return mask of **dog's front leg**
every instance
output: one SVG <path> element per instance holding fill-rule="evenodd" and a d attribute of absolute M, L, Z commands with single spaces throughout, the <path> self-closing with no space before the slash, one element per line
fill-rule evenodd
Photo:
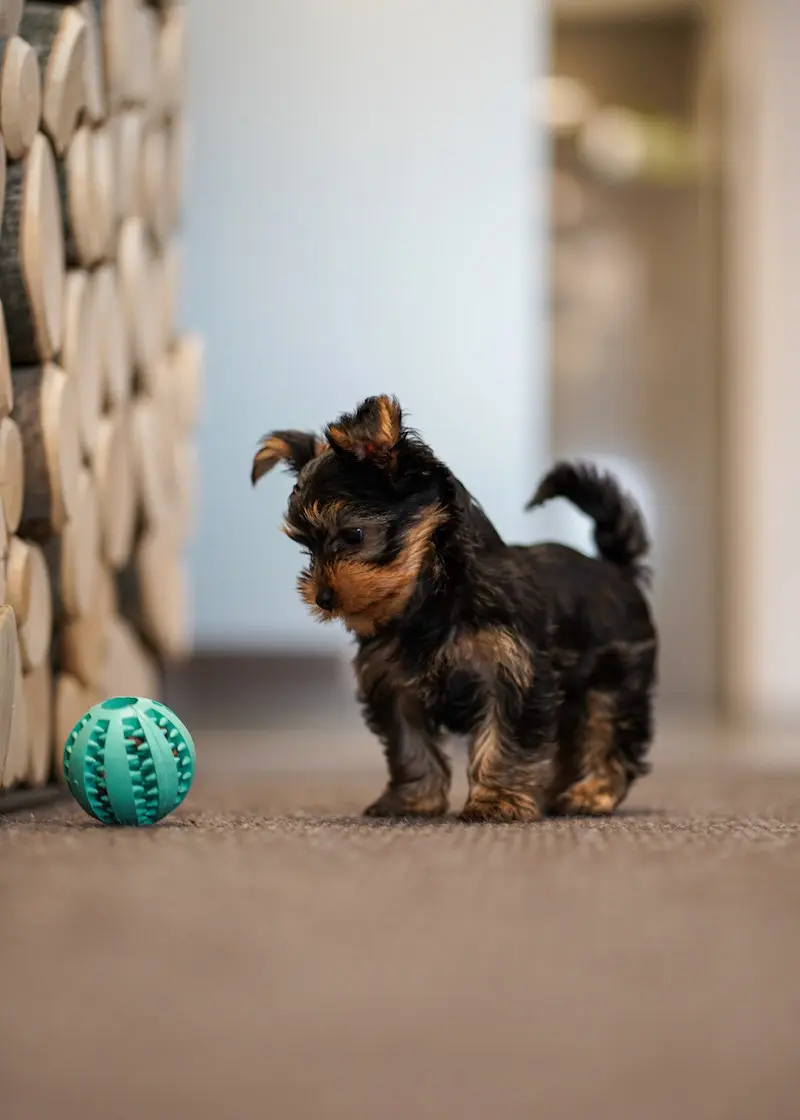
<path fill-rule="evenodd" d="M 410 697 L 378 688 L 361 697 L 365 718 L 370 728 L 382 742 L 389 772 L 389 781 L 383 794 L 365 810 L 365 815 L 376 817 L 432 817 L 444 815 L 448 811 L 451 776 L 450 763 L 441 746 L 439 735 L 425 718 L 422 707 Z"/>
<path fill-rule="evenodd" d="M 549 673 L 535 678 L 525 694 L 514 684 L 498 675 L 486 688 L 482 711 L 471 736 L 468 770 L 469 795 L 461 815 L 464 821 L 527 822 L 540 820 L 548 803 L 556 751 L 556 691 Z"/>

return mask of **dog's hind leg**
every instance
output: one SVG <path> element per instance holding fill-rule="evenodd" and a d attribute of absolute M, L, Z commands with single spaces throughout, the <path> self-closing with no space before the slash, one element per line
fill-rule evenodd
<path fill-rule="evenodd" d="M 598 659 L 595 671 L 582 697 L 573 699 L 575 717 L 569 742 L 560 742 L 561 772 L 570 776 L 562 785 L 551 811 L 574 815 L 610 815 L 624 801 L 633 782 L 650 770 L 646 757 L 652 738 L 652 697 L 655 679 L 656 657 L 655 641 L 628 646 L 614 646 L 603 652 Z"/>

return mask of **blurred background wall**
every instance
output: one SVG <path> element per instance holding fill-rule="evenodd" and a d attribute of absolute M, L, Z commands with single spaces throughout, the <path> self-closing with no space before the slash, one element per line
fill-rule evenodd
<path fill-rule="evenodd" d="M 313 625 L 295 592 L 299 552 L 279 531 L 290 480 L 276 472 L 252 492 L 247 478 L 257 438 L 273 426 L 318 428 L 371 392 L 395 392 L 417 426 L 512 536 L 531 532 L 522 508 L 547 458 L 548 409 L 543 307 L 544 151 L 540 130 L 531 128 L 527 102 L 531 74 L 541 68 L 546 34 L 544 9 L 525 0 L 412 0 L 377 4 L 369 0 L 262 0 L 245 5 L 240 19 L 213 0 L 192 4 L 190 101 L 194 122 L 187 214 L 186 312 L 206 332 L 208 387 L 201 441 L 204 499 L 193 563 L 197 646 L 201 649 L 314 650 L 346 645 L 340 628 Z"/>
<path fill-rule="evenodd" d="M 717 624 L 719 615 L 717 474 L 719 450 L 716 199 L 705 168 L 689 156 L 703 110 L 701 77 L 707 31 L 697 7 L 685 5 L 600 3 L 555 5 L 548 90 L 554 150 L 551 240 L 553 440 L 555 454 L 584 455 L 608 463 L 641 499 L 655 540 L 653 600 L 662 625 L 661 692 L 663 702 L 707 708 L 718 690 Z"/>
<path fill-rule="evenodd" d="M 308 659 L 338 653 L 349 645 L 338 629 L 313 626 L 294 593 L 298 556 L 278 528 L 290 481 L 278 474 L 252 492 L 247 477 L 255 440 L 270 426 L 319 426 L 372 391 L 395 391 L 427 437 L 478 495 L 505 534 L 527 540 L 554 535 L 590 549 L 588 525 L 567 509 L 527 518 L 520 507 L 552 454 L 585 455 L 610 465 L 642 502 L 655 537 L 655 602 L 663 637 L 661 705 L 672 713 L 799 720 L 800 601 L 794 497 L 800 488 L 798 318 L 794 306 L 800 147 L 791 109 L 798 96 L 792 45 L 800 41 L 800 6 L 773 0 L 444 0 L 332 5 L 321 0 L 262 0 L 233 21 L 211 0 L 193 3 L 190 100 L 194 121 L 187 205 L 186 316 L 206 332 L 208 387 L 201 441 L 204 504 L 192 561 L 198 654 L 191 678 L 208 711 L 249 677 L 262 702 L 270 679 L 291 706 L 308 696 Z"/>

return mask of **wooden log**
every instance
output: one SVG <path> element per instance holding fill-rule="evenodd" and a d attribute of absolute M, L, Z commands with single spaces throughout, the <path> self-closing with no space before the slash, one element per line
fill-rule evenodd
<path fill-rule="evenodd" d="M 78 120 L 85 104 L 85 73 L 88 30 L 86 20 L 75 4 L 62 5 L 28 0 L 24 9 L 19 33 L 36 51 L 42 76 L 42 127 L 50 138 L 57 154 L 63 154 L 77 126 Z"/>
<path fill-rule="evenodd" d="M 18 670 L 18 644 L 16 620 L 13 609 L 9 604 L 0 605 L 0 788 L 6 788 L 4 782 L 11 744 L 12 722 L 15 683 Z"/>
<path fill-rule="evenodd" d="M 0 138 L 0 202 L 5 210 L 6 195 L 8 174 L 6 164 L 6 155 L 5 144 L 1 135 Z M 0 257 L 0 267 L 2 267 L 2 260 Z"/>
<path fill-rule="evenodd" d="M 52 589 L 53 614 L 60 625 L 64 620 L 82 617 L 89 609 L 98 576 L 100 531 L 98 502 L 94 479 L 87 467 L 80 470 L 78 493 L 73 513 L 60 535 L 51 538 L 44 547 Z"/>
<path fill-rule="evenodd" d="M 85 687 L 100 687 L 106 659 L 111 620 L 117 612 L 116 585 L 112 572 L 106 565 L 100 564 L 90 607 L 82 617 L 66 621 L 58 631 L 54 649 L 56 668 L 72 675 Z"/>
<path fill-rule="evenodd" d="M 129 218 L 122 224 L 119 241 L 117 267 L 124 320 L 126 325 L 136 378 L 144 388 L 153 388 L 154 368 L 159 356 L 157 345 L 157 312 L 151 286 L 151 257 L 143 222 L 137 218 Z"/>
<path fill-rule="evenodd" d="M 84 456 L 91 460 L 98 438 L 103 399 L 102 326 L 98 310 L 98 288 L 94 276 L 77 268 L 67 274 L 65 289 L 64 316 L 64 338 L 62 354 L 62 367 L 75 386 L 78 402 L 79 433 Z"/>
<path fill-rule="evenodd" d="M 20 534 L 41 542 L 62 531 L 74 511 L 77 501 L 81 462 L 77 395 L 73 384 L 63 371 L 52 362 L 43 366 L 14 370 L 15 405 L 13 415 L 22 435 L 25 466 L 25 487 Z"/>
<path fill-rule="evenodd" d="M 116 252 L 117 212 L 117 201 L 116 164 L 114 146 L 110 130 L 106 125 L 94 128 L 92 134 L 91 185 L 91 201 L 93 216 L 93 228 L 95 235 L 95 261 L 109 259 Z"/>
<path fill-rule="evenodd" d="M 0 499 L 2 506 L 6 531 L 9 537 L 17 532 L 21 518 L 24 496 L 24 455 L 22 437 L 18 426 L 14 420 L 7 416 L 0 419 Z"/>
<path fill-rule="evenodd" d="M 177 318 L 181 281 L 181 270 L 182 264 L 181 247 L 177 237 L 173 237 L 164 250 L 163 263 L 164 284 L 162 313 L 163 317 L 162 333 L 167 348 L 171 347 L 177 333 Z"/>
<path fill-rule="evenodd" d="M 62 339 L 62 308 L 64 284 L 64 243 L 57 177 L 52 149 L 43 133 L 37 133 L 24 160 L 8 165 L 5 204 L 0 252 L 0 297 L 4 310 L 10 359 L 13 365 L 27 365 L 49 360 L 60 351 Z"/>
<path fill-rule="evenodd" d="M 0 417 L 7 416 L 13 410 L 13 381 L 11 375 L 11 367 L 4 311 L 2 303 L 0 301 Z"/>
<path fill-rule="evenodd" d="M 108 410 L 122 409 L 130 398 L 133 379 L 133 365 L 130 350 L 127 327 L 124 318 L 119 289 L 116 266 L 110 264 L 99 268 L 95 274 L 97 312 L 99 319 L 99 335 L 102 357 L 103 406 Z"/>
<path fill-rule="evenodd" d="M 63 759 L 64 746 L 74 727 L 91 708 L 105 698 L 101 690 L 85 687 L 69 673 L 61 673 L 56 676 L 53 692 L 52 762 L 55 781 L 64 784 Z"/>
<path fill-rule="evenodd" d="M 168 351 L 171 335 L 172 323 L 168 316 L 171 309 L 169 299 L 167 265 L 166 258 L 162 252 L 154 251 L 149 256 L 149 283 L 153 338 L 152 342 L 153 362 L 148 372 L 148 377 L 143 382 L 151 394 L 157 393 L 159 374 L 159 366 L 163 357 Z"/>
<path fill-rule="evenodd" d="M 158 245 L 163 243 L 171 229 L 169 223 L 171 208 L 169 170 L 169 136 L 165 126 L 154 126 L 144 132 L 142 143 L 140 170 L 141 175 L 140 194 L 142 208 L 149 232 Z"/>
<path fill-rule="evenodd" d="M 0 0 L 0 36 L 5 37 L 10 37 L 16 35 L 20 24 L 24 2 L 24 0 Z"/>
<path fill-rule="evenodd" d="M 159 36 L 159 23 L 158 16 L 152 8 L 141 3 L 136 3 L 133 10 L 133 39 L 130 46 L 133 63 L 131 70 L 131 93 L 133 101 L 139 104 L 146 105 L 150 99 L 153 91 L 157 84 L 156 77 L 157 48 Z"/>
<path fill-rule="evenodd" d="M 64 156 L 56 162 L 56 171 L 63 227 L 64 246 L 66 263 L 71 267 L 90 267 L 99 260 L 101 235 L 98 229 L 98 222 L 103 220 L 96 215 L 94 207 L 94 148 L 91 129 L 85 125 L 77 129 Z"/>
<path fill-rule="evenodd" d="M 169 117 L 175 116 L 181 112 L 184 102 L 186 62 L 186 10 L 181 6 L 176 6 L 167 11 L 161 25 L 158 44 L 157 64 L 159 77 L 158 81 L 163 112 Z"/>
<path fill-rule="evenodd" d="M 187 130 L 184 116 L 173 117 L 168 126 L 168 135 L 169 139 L 167 153 L 168 162 L 166 184 L 167 221 L 169 229 L 173 230 L 180 225 L 183 205 L 183 188 L 185 167 L 187 155 Z"/>
<path fill-rule="evenodd" d="M 0 511 L 0 603 L 7 603 L 8 596 L 7 583 L 8 561 L 10 543 L 10 539 L 7 532 L 5 516 L 1 508 Z"/>
<path fill-rule="evenodd" d="M 193 432 L 196 428 L 203 398 L 204 352 L 204 343 L 202 337 L 195 333 L 187 333 L 177 339 L 172 350 L 172 375 L 174 387 L 175 420 L 180 431 L 185 434 Z"/>
<path fill-rule="evenodd" d="M 117 615 L 112 619 L 110 627 L 107 659 L 102 678 L 102 692 L 104 696 L 129 695 L 158 699 L 160 690 L 160 677 L 156 661 L 140 640 L 129 622 Z"/>
<path fill-rule="evenodd" d="M 186 439 L 179 439 L 174 442 L 173 449 L 176 480 L 176 499 L 174 512 L 175 532 L 181 548 L 192 539 L 196 529 L 197 517 L 197 499 L 199 468 L 197 449 L 193 441 Z"/>
<path fill-rule="evenodd" d="M 53 618 L 50 577 L 43 550 L 35 543 L 15 536 L 11 538 L 9 550 L 7 588 L 7 600 L 14 609 L 17 625 L 20 654 L 23 672 L 29 672 L 41 665 L 48 657 L 51 645 Z"/>
<path fill-rule="evenodd" d="M 148 533 L 139 541 L 131 562 L 119 574 L 117 584 L 121 614 L 129 620 L 141 636 L 162 661 L 175 661 L 181 659 L 188 651 L 187 585 L 180 556 L 168 534 Z"/>
<path fill-rule="evenodd" d="M 106 79 L 106 89 L 110 111 L 115 110 L 135 102 L 137 61 L 133 54 L 138 47 L 137 39 L 136 0 L 102 0 L 101 32 Z"/>
<path fill-rule="evenodd" d="M 25 700 L 18 643 L 16 622 L 13 609 L 5 604 L 0 609 L 0 663 L 3 667 L 0 677 L 0 756 L 4 755 L 0 784 L 1 789 L 9 789 L 20 784 L 25 778 L 27 766 L 27 724 Z"/>
<path fill-rule="evenodd" d="M 24 690 L 21 659 L 17 656 L 13 687 L 14 691 L 9 752 L 6 770 L 10 786 L 18 786 L 24 782 L 27 771 L 28 718 L 26 700 Z"/>
<path fill-rule="evenodd" d="M 19 159 L 29 150 L 41 122 L 42 101 L 41 96 L 41 78 L 37 56 L 31 45 L 16 35 L 0 41 L 0 127 L 9 159 Z"/>
<path fill-rule="evenodd" d="M 27 719 L 27 764 L 25 778 L 26 784 L 33 788 L 40 788 L 48 783 L 52 772 L 52 719 L 53 686 L 51 666 L 46 658 L 38 667 L 24 676 L 23 681 Z"/>
<path fill-rule="evenodd" d="M 169 531 L 171 519 L 175 509 L 175 490 L 176 482 L 173 458 L 171 452 L 172 438 L 168 425 L 168 418 L 160 407 L 157 399 L 143 395 L 134 399 L 131 409 L 131 430 L 135 485 L 141 520 L 148 529 Z"/>
<path fill-rule="evenodd" d="M 100 530 L 101 554 L 106 563 L 115 570 L 125 565 L 131 554 L 136 522 L 136 480 L 130 429 L 130 419 L 126 411 L 117 411 L 102 418 L 93 466 L 98 495 Z"/>
<path fill-rule="evenodd" d="M 94 126 L 105 120 L 107 112 L 105 73 L 98 7 L 94 0 L 82 0 L 77 6 L 87 25 L 84 73 L 85 103 L 85 115 Z"/>
<path fill-rule="evenodd" d="M 143 216 L 142 202 L 140 197 L 142 150 L 144 127 L 144 114 L 140 109 L 130 108 L 118 113 L 111 119 L 109 124 L 115 153 L 116 172 L 115 179 L 117 186 L 117 215 L 119 222 L 129 218 Z"/>

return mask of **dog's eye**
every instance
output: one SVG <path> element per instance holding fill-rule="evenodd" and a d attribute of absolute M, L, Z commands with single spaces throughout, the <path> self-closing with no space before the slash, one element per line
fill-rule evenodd
<path fill-rule="evenodd" d="M 364 537 L 364 531 L 360 528 L 349 528 L 341 531 L 340 538 L 344 545 L 350 547 L 354 547 L 363 543 Z"/>

